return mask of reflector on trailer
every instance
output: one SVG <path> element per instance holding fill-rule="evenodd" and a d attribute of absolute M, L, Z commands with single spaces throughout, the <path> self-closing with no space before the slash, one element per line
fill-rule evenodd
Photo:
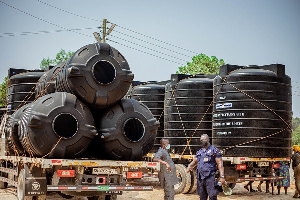
<path fill-rule="evenodd" d="M 134 178 L 142 178 L 143 173 L 141 172 L 127 172 L 127 178 L 133 179 Z"/>
<path fill-rule="evenodd" d="M 75 177 L 75 170 L 57 170 L 57 176 L 60 177 Z"/>
<path fill-rule="evenodd" d="M 272 168 L 276 169 L 279 168 L 279 163 L 274 163 L 273 165 L 272 163 Z"/>
<path fill-rule="evenodd" d="M 235 167 L 238 167 L 235 169 L 240 170 L 246 170 L 246 164 L 239 164 Z"/>

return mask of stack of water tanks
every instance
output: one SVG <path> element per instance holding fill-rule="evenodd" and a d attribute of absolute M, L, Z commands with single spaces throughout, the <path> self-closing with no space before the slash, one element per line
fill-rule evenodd
<path fill-rule="evenodd" d="M 36 81 L 35 94 L 36 100 L 20 108 L 9 117 L 7 131 L 7 141 L 11 153 L 24 153 L 24 149 L 30 155 L 39 157 L 58 158 L 76 158 L 83 154 L 99 158 L 105 155 L 109 159 L 128 160 L 138 160 L 152 148 L 159 124 L 145 105 L 137 101 L 129 99 L 123 99 L 131 83 L 133 76 L 125 59 L 121 53 L 106 43 L 98 43 L 85 46 L 78 50 L 67 62 L 61 63 L 45 73 L 39 75 L 40 79 Z M 94 151 L 86 153 L 88 148 Z M 21 75 L 26 77 L 28 72 Z M 12 92 L 7 95 L 12 96 Z"/>
<path fill-rule="evenodd" d="M 292 132 L 290 127 L 292 120 L 292 102 L 291 81 L 290 77 L 285 74 L 285 66 L 280 64 L 262 66 L 241 66 L 229 65 L 221 66 L 219 76 L 214 79 L 214 93 L 216 96 L 213 108 L 213 135 L 212 143 L 217 147 L 224 150 L 225 156 L 241 157 L 291 157 L 291 151 Z"/>

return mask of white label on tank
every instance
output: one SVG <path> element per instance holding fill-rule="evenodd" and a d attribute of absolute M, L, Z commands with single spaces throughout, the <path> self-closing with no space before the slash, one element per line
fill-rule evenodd
<path fill-rule="evenodd" d="M 217 132 L 217 135 L 231 135 L 231 132 Z"/>
<path fill-rule="evenodd" d="M 216 109 L 221 108 L 225 108 L 232 107 L 232 103 L 224 103 L 222 104 L 216 104 Z"/>

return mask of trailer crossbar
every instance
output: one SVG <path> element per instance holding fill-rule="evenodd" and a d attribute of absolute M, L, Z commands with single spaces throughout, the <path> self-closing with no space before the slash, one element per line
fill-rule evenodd
<path fill-rule="evenodd" d="M 57 186 L 49 185 L 47 187 L 47 191 L 74 191 L 78 192 L 87 191 L 153 191 L 153 186 L 113 186 L 103 185 L 99 186 L 91 185 L 92 186 L 84 185 L 75 186 L 73 185 L 61 185 Z"/>

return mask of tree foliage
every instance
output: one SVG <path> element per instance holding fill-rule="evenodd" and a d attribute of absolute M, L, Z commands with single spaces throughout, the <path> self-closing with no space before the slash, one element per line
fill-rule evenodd
<path fill-rule="evenodd" d="M 197 74 L 217 74 L 219 73 L 219 69 L 221 65 L 225 65 L 225 63 L 223 59 L 219 59 L 214 56 L 212 56 L 210 57 L 204 54 L 200 54 L 196 56 L 195 55 L 192 59 L 192 62 L 188 62 L 185 66 L 179 67 L 177 72 L 175 73 L 188 74 L 194 75 Z"/>
<path fill-rule="evenodd" d="M 6 99 L 7 85 L 7 81 L 8 77 L 5 77 L 3 82 L 1 83 L 0 88 L 0 107 L 2 107 L 6 106 Z"/>
<path fill-rule="evenodd" d="M 294 145 L 300 145 L 300 118 L 298 117 L 294 118 L 293 117 L 292 130 L 293 130 L 292 143 Z"/>
<path fill-rule="evenodd" d="M 49 66 L 54 66 L 64 61 L 66 61 L 70 59 L 74 53 L 75 52 L 68 51 L 67 53 L 65 50 L 61 49 L 57 54 L 55 59 L 50 59 L 49 57 L 47 58 L 43 58 L 40 64 L 40 68 L 42 69 L 46 69 Z"/>

